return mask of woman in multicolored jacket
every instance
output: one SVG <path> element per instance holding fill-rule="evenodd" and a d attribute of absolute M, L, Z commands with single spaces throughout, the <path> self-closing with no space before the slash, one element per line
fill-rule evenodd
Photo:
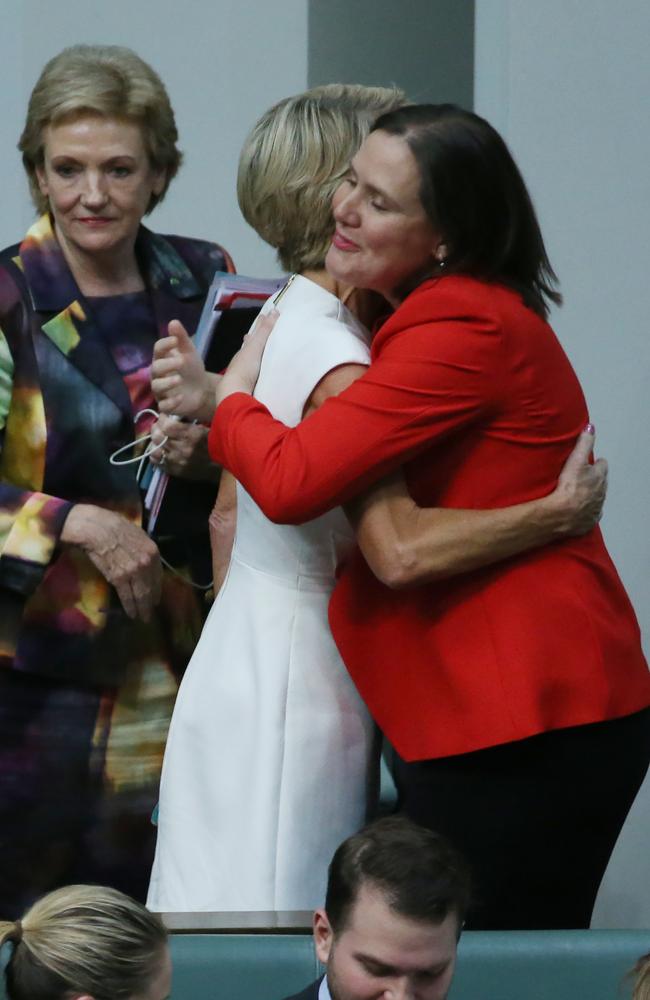
<path fill-rule="evenodd" d="M 153 404 L 149 370 L 154 343 L 175 317 L 194 330 L 214 271 L 233 269 L 227 253 L 214 243 L 155 235 L 141 225 L 141 218 L 159 202 L 180 165 L 175 119 L 164 86 L 151 68 L 128 49 L 78 45 L 59 54 L 45 68 L 33 92 L 20 145 L 33 196 L 42 215 L 21 243 L 0 253 L 0 853 L 3 870 L 0 910 L 15 915 L 41 893 L 68 882 L 104 882 L 142 898 L 147 886 L 154 836 L 150 822 L 168 724 L 179 678 L 200 633 L 205 607 L 203 595 L 187 581 L 206 582 L 210 565 L 206 526 L 218 471 L 209 463 L 203 429 L 179 423 L 166 447 L 172 486 L 155 541 L 147 535 L 135 465 L 114 466 L 108 456 L 134 438 L 134 414 Z M 152 418 L 138 422 L 137 435 L 147 432 Z"/>

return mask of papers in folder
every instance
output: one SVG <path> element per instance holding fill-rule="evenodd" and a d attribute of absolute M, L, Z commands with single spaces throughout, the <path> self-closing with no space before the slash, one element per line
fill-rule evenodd
<path fill-rule="evenodd" d="M 223 311 L 227 309 L 259 307 L 286 283 L 286 278 L 270 279 L 260 279 L 217 271 L 214 277 L 205 302 L 193 340 L 198 352 L 202 359 L 206 357 Z M 146 485 L 144 504 L 149 515 L 148 522 L 148 533 L 153 533 L 165 493 L 169 476 L 158 467 L 149 464 L 143 478 L 143 485 Z"/>

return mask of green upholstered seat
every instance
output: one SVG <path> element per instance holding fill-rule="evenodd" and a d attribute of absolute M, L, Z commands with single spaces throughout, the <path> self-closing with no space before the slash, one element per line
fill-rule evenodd
<path fill-rule="evenodd" d="M 544 931 L 538 932 L 466 932 L 461 939 L 458 968 L 449 1000 L 628 1000 L 631 985 L 624 978 L 640 954 L 650 951 L 650 931 Z M 186 934 L 173 936 L 174 980 L 171 1000 L 278 1000 L 298 991 L 318 975 L 319 971 L 309 936 L 297 934 Z"/>
<path fill-rule="evenodd" d="M 171 935 L 173 969 L 172 1000 L 276 1000 L 297 992 L 320 974 L 310 934 L 260 933 L 252 934 L 190 933 Z"/>
<path fill-rule="evenodd" d="M 640 955 L 650 950 L 650 931 L 595 931 L 467 932 L 461 938 L 457 971 L 449 1000 L 627 1000 L 630 995 L 630 982 L 625 977 Z"/>
<path fill-rule="evenodd" d="M 650 951 L 650 931 L 542 931 L 538 932 L 466 932 L 461 939 L 458 968 L 449 1000 L 628 1000 L 631 986 L 626 974 L 641 954 Z M 172 1000 L 279 1000 L 298 991 L 320 973 L 310 935 L 303 933 L 172 933 L 171 941 L 174 969 Z"/>

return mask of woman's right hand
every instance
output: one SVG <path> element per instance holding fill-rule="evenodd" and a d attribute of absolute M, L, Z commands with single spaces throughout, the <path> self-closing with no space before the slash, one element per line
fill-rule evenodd
<path fill-rule="evenodd" d="M 595 442 L 595 432 L 591 426 L 581 433 L 572 452 L 566 461 L 560 474 L 556 490 L 546 499 L 557 506 L 563 518 L 561 534 L 572 536 L 585 534 L 594 528 L 601 519 L 607 490 L 608 465 L 605 459 L 599 458 L 592 465 L 589 461 Z"/>
<path fill-rule="evenodd" d="M 169 336 L 155 343 L 151 371 L 151 389 L 158 400 L 159 412 L 209 422 L 214 410 L 215 377 L 206 373 L 204 365 L 188 333 L 178 320 L 172 320 L 168 327 Z"/>
<path fill-rule="evenodd" d="M 228 395 L 238 392 L 252 394 L 259 376 L 264 352 L 268 339 L 280 315 L 279 310 L 273 308 L 267 313 L 258 315 L 251 328 L 244 337 L 241 347 L 231 360 L 224 374 L 217 385 L 215 402 L 217 407 Z"/>
<path fill-rule="evenodd" d="M 76 504 L 71 509 L 65 521 L 61 535 L 62 542 L 80 547 L 87 555 L 102 575 L 115 589 L 126 614 L 133 619 L 138 618 L 149 622 L 154 607 L 160 599 L 162 580 L 162 569 L 158 548 L 142 528 L 128 520 L 120 514 L 108 509 L 88 504 Z"/>

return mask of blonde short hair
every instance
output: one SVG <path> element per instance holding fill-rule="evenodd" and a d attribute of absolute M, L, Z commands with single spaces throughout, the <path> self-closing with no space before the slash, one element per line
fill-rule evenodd
<path fill-rule="evenodd" d="M 76 45 L 65 49 L 46 64 L 31 94 L 24 128 L 18 144 L 29 181 L 32 198 L 40 214 L 48 210 L 48 201 L 39 188 L 35 170 L 44 163 L 44 130 L 49 125 L 73 119 L 87 113 L 125 120 L 140 127 L 151 165 L 156 171 L 165 171 L 165 185 L 160 195 L 152 194 L 147 211 L 151 211 L 164 196 L 170 182 L 180 167 L 182 155 L 176 144 L 178 136 L 174 115 L 166 89 L 156 72 L 132 50 L 118 46 Z"/>
<path fill-rule="evenodd" d="M 131 898 L 116 890 L 99 886 L 75 885 L 51 892 L 33 905 L 19 922 L 0 922 L 0 946 L 6 941 L 13 941 L 14 947 L 5 970 L 8 1000 L 63 1000 L 72 993 L 89 994 L 96 1000 L 126 1000 L 147 990 L 163 956 L 168 934 L 160 920 Z"/>
<path fill-rule="evenodd" d="M 353 157 L 379 115 L 404 105 L 406 95 L 399 89 L 330 83 L 278 102 L 260 118 L 246 140 L 240 156 L 237 189 L 240 208 L 246 220 L 265 241 L 277 249 L 280 263 L 288 272 L 323 267 L 334 227 L 331 211 L 331 199 Z"/>
<path fill-rule="evenodd" d="M 633 971 L 634 977 L 634 982 L 632 996 L 632 1000 L 650 1000 L 650 953 L 639 959 Z"/>

